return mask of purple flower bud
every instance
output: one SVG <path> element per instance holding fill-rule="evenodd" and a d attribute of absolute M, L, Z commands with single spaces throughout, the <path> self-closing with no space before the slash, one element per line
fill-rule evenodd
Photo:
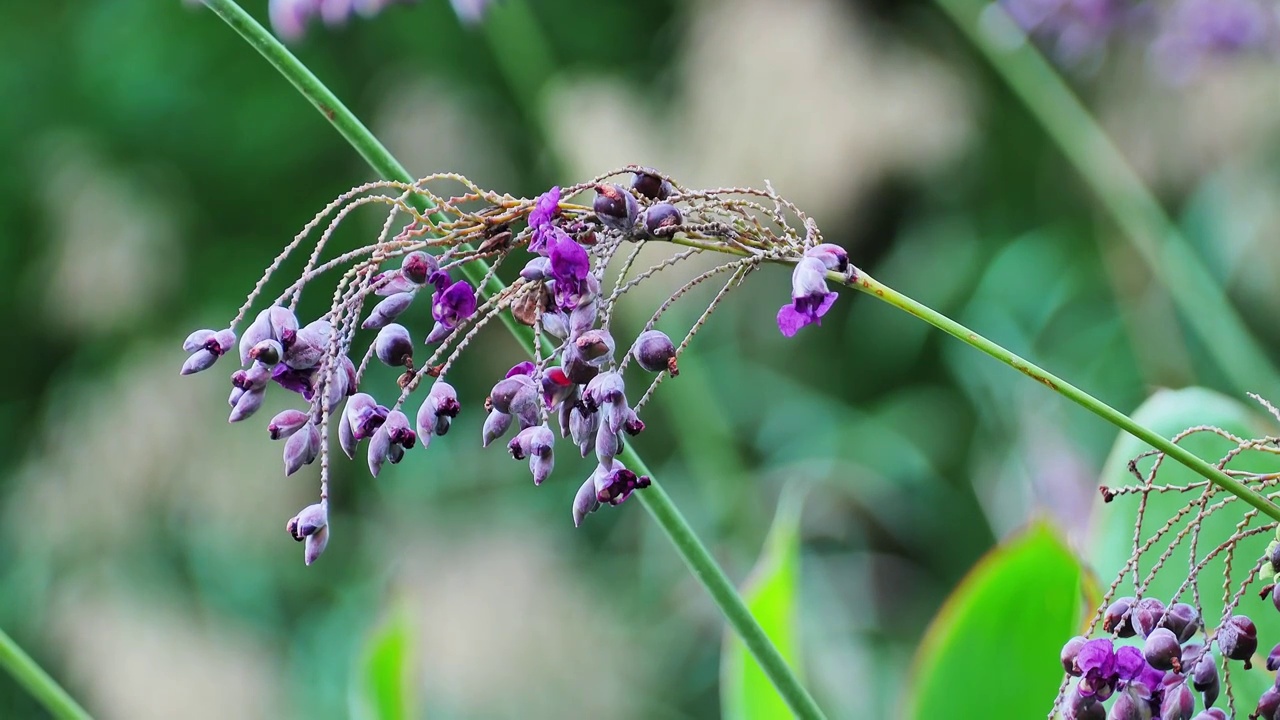
<path fill-rule="evenodd" d="M 1252 718 L 1274 718 L 1280 709 L 1280 689 L 1272 687 L 1266 690 L 1260 697 L 1256 706 L 1255 712 L 1248 717 Z"/>
<path fill-rule="evenodd" d="M 1114 648 L 1111 640 L 1104 638 L 1087 641 L 1076 656 L 1076 666 L 1083 676 L 1080 688 L 1082 694 L 1097 694 L 1104 691 L 1108 692 L 1116 673 Z"/>
<path fill-rule="evenodd" d="M 189 375 L 211 368 L 219 356 L 205 349 L 200 349 L 190 355 L 184 363 L 180 372 L 181 375 Z"/>
<path fill-rule="evenodd" d="M 407 449 L 412 449 L 416 443 L 417 435 L 410 427 L 408 417 L 401 410 L 390 410 L 380 430 L 388 435 L 390 442 L 394 445 Z"/>
<path fill-rule="evenodd" d="M 299 542 L 319 531 L 327 525 L 327 505 L 323 502 L 308 506 L 287 522 L 286 529 L 293 538 Z"/>
<path fill-rule="evenodd" d="M 632 436 L 640 434 L 645 428 L 645 423 L 639 419 L 634 410 L 628 407 L 623 415 L 621 427 L 622 431 Z"/>
<path fill-rule="evenodd" d="M 304 551 L 304 561 L 307 566 L 311 565 L 324 551 L 327 546 L 329 535 L 329 526 L 326 524 L 313 534 L 306 537 Z"/>
<path fill-rule="evenodd" d="M 341 413 L 338 432 L 339 444 L 345 455 L 350 459 L 354 459 L 356 450 L 358 446 L 359 441 L 355 438 L 350 419 L 346 411 Z"/>
<path fill-rule="evenodd" d="M 1143 648 L 1143 655 L 1148 663 L 1156 669 L 1167 670 L 1180 669 L 1181 648 L 1177 638 L 1171 630 L 1162 627 L 1153 629 L 1147 636 Z"/>
<path fill-rule="evenodd" d="M 372 397 L 365 393 L 357 393 L 349 398 L 344 409 L 344 414 L 350 425 L 353 439 L 357 442 L 373 435 L 376 430 L 381 427 L 388 414 L 388 409 L 378 405 Z"/>
<path fill-rule="evenodd" d="M 596 294 L 588 292 L 587 283 L 591 268 L 590 257 L 587 250 L 558 228 L 553 228 L 547 242 L 550 275 L 554 282 L 553 291 L 556 307 L 569 311 Z"/>
<path fill-rule="evenodd" d="M 1151 711 L 1147 701 L 1138 697 L 1132 689 L 1125 689 L 1118 694 L 1110 712 L 1107 716 L 1109 720 L 1151 720 Z"/>
<path fill-rule="evenodd" d="M 590 364 L 602 368 L 612 362 L 615 350 L 615 343 L 610 333 L 602 329 L 583 331 L 571 344 L 575 350 L 577 355 Z"/>
<path fill-rule="evenodd" d="M 1163 698 L 1160 704 L 1160 720 L 1190 720 L 1195 710 L 1195 698 L 1190 689 L 1185 682 L 1179 682 L 1164 688 Z"/>
<path fill-rule="evenodd" d="M 391 323 L 410 306 L 415 296 L 414 292 L 402 292 L 387 297 L 374 306 L 369 315 L 362 324 L 362 329 L 380 329 Z"/>
<path fill-rule="evenodd" d="M 1274 672 L 1280 669 L 1280 644 L 1276 644 L 1270 652 L 1266 661 L 1266 666 L 1268 670 Z"/>
<path fill-rule="evenodd" d="M 1133 637 L 1136 633 L 1131 622 L 1131 609 L 1136 600 L 1131 597 L 1123 597 L 1114 601 L 1107 609 L 1104 615 L 1103 626 L 1104 631 L 1113 633 L 1122 638 Z"/>
<path fill-rule="evenodd" d="M 569 335 L 569 315 L 561 311 L 544 312 L 541 317 L 543 330 L 550 335 L 559 339 L 566 339 Z M 574 309 L 574 313 L 577 313 L 581 307 Z"/>
<path fill-rule="evenodd" d="M 1210 708 L 1194 716 L 1193 720 L 1228 720 L 1228 717 L 1225 712 L 1219 708 Z"/>
<path fill-rule="evenodd" d="M 336 408 L 341 401 L 354 390 L 356 379 L 356 370 L 349 357 L 342 355 L 336 361 L 338 365 L 333 371 L 332 383 L 326 385 L 329 407 Z M 325 378 L 330 371 L 326 367 L 321 378 Z M 328 379 L 323 382 L 328 383 Z"/>
<path fill-rule="evenodd" d="M 332 332 L 332 326 L 327 320 L 318 319 L 296 331 L 294 343 L 286 345 L 286 351 L 283 358 L 283 362 L 295 370 L 310 369 L 316 367 L 327 354 L 330 336 Z"/>
<path fill-rule="evenodd" d="M 243 388 L 233 385 L 228 401 L 229 406 L 233 408 L 245 392 Z"/>
<path fill-rule="evenodd" d="M 538 256 L 530 260 L 520 272 L 521 277 L 532 282 L 545 280 L 551 278 L 549 258 Z"/>
<path fill-rule="evenodd" d="M 559 407 L 562 402 L 576 392 L 576 385 L 572 383 L 562 368 L 553 366 L 543 373 L 541 381 L 544 402 L 548 408 L 553 410 Z"/>
<path fill-rule="evenodd" d="M 598 502 L 616 505 L 622 504 L 635 491 L 649 486 L 651 482 L 647 476 L 638 476 L 633 472 L 628 470 L 615 460 L 607 470 L 604 466 L 598 466 L 594 476 Z"/>
<path fill-rule="evenodd" d="M 413 342 L 407 329 L 401 325 L 394 322 L 383 327 L 379 332 L 374 343 L 375 354 L 381 362 L 392 367 L 411 366 L 413 355 Z"/>
<path fill-rule="evenodd" d="M 304 428 L 290 436 L 285 444 L 283 455 L 286 476 L 290 476 L 304 465 L 309 464 L 315 460 L 321 448 L 322 440 L 319 430 L 313 423 L 307 422 Z"/>
<path fill-rule="evenodd" d="M 561 196 L 561 191 L 558 186 L 552 188 L 537 199 L 528 219 L 528 224 L 531 229 L 531 235 L 529 247 L 529 252 L 541 254 L 546 251 L 547 242 L 550 232 L 553 228 L 552 222 L 558 211 L 558 207 Z"/>
<path fill-rule="evenodd" d="M 433 435 L 443 435 L 448 432 L 452 420 L 461 409 L 454 387 L 441 380 L 436 380 L 423 402 L 415 419 L 417 433 L 425 448 Z"/>
<path fill-rule="evenodd" d="M 270 327 L 271 337 L 277 340 L 288 349 L 292 343 L 300 326 L 295 314 L 290 310 L 281 306 L 272 306 L 265 310 Z"/>
<path fill-rule="evenodd" d="M 562 368 L 570 382 L 579 385 L 584 385 L 589 383 L 600 374 L 600 370 L 596 365 L 589 363 L 581 357 L 573 343 L 567 343 L 563 356 Z"/>
<path fill-rule="evenodd" d="M 1172 631 L 1181 643 L 1186 643 L 1198 632 L 1201 626 L 1199 614 L 1193 605 L 1185 603 L 1175 603 L 1166 610 L 1164 617 L 1164 625 Z"/>
<path fill-rule="evenodd" d="M 676 206 L 670 203 L 660 202 L 649 207 L 644 213 L 643 222 L 645 230 L 649 235 L 656 237 L 671 237 L 683 222 L 682 214 Z"/>
<path fill-rule="evenodd" d="M 464 280 L 451 283 L 442 290 L 438 287 L 433 297 L 432 314 L 437 323 L 448 330 L 454 329 L 462 322 L 473 315 L 477 307 L 474 289 L 469 282 Z"/>
<path fill-rule="evenodd" d="M 274 416 L 268 426 L 269 435 L 272 440 L 277 440 L 289 437 L 309 422 L 309 415 L 299 410 L 293 409 L 286 409 Z"/>
<path fill-rule="evenodd" d="M 221 356 L 229 352 L 236 343 L 236 335 L 234 331 L 228 328 L 218 331 L 212 339 L 212 342 L 206 342 L 206 348 Z"/>
<path fill-rule="evenodd" d="M 530 469 L 534 479 L 535 485 L 540 485 L 551 473 L 554 463 L 553 452 L 554 436 L 551 430 L 544 425 L 537 425 L 522 430 L 508 445 L 508 449 L 513 458 L 518 460 L 528 458 Z"/>
<path fill-rule="evenodd" d="M 518 374 L 509 376 L 498 382 L 491 391 L 490 400 L 493 408 L 509 415 L 512 411 L 512 404 L 520 393 L 534 392 L 536 384 L 530 375 Z"/>
<path fill-rule="evenodd" d="M 1129 646 L 1124 646 L 1117 649 L 1115 654 L 1116 658 L 1115 674 L 1119 679 L 1128 681 L 1141 680 L 1144 673 L 1151 669 L 1144 657 L 1142 651 L 1135 647 Z M 1156 671 L 1153 678 L 1148 681 L 1155 687 L 1163 677 L 1163 671 Z"/>
<path fill-rule="evenodd" d="M 1271 594 L 1271 598 L 1274 606 L 1280 611 L 1280 583 L 1273 585 Z"/>
<path fill-rule="evenodd" d="M 1087 638 L 1080 636 L 1076 636 L 1067 641 L 1060 653 L 1060 661 L 1065 671 L 1070 675 L 1078 677 L 1082 674 L 1079 669 L 1075 667 L 1075 660 L 1081 649 L 1087 641 Z"/>
<path fill-rule="evenodd" d="M 784 336 L 791 337 L 801 328 L 810 324 L 820 324 L 822 318 L 838 297 L 836 293 L 828 291 L 825 279 L 826 268 L 820 259 L 805 257 L 797 263 L 792 275 L 792 303 L 782 307 L 777 316 L 778 327 Z"/>
<path fill-rule="evenodd" d="M 632 355 L 640 367 L 650 372 L 668 371 L 672 376 L 678 375 L 679 371 L 676 362 L 676 352 L 675 347 L 671 340 L 666 334 L 656 330 L 650 330 L 642 333 L 638 336 L 632 347 Z"/>
<path fill-rule="evenodd" d="M 1251 668 L 1251 658 L 1257 648 L 1257 629 L 1251 619 L 1244 615 L 1234 615 L 1218 629 L 1217 640 L 1222 654 L 1227 658 L 1235 660 L 1243 660 L 1245 669 Z"/>
<path fill-rule="evenodd" d="M 1077 689 L 1073 687 L 1068 695 L 1066 703 L 1067 711 L 1066 716 L 1075 720 L 1106 720 L 1106 707 L 1092 695 L 1084 696 Z"/>
<path fill-rule="evenodd" d="M 310 401 L 314 395 L 314 388 L 313 384 L 315 372 L 315 368 L 301 369 L 294 369 L 286 363 L 279 363 L 271 370 L 269 379 L 273 380 L 283 388 L 289 391 L 301 394 L 305 400 Z M 256 363 L 250 370 L 251 374 L 257 368 L 264 367 Z M 250 379 L 256 381 L 258 377 L 254 376 Z"/>
<path fill-rule="evenodd" d="M 1187 674 L 1191 681 L 1195 690 L 1203 693 L 1205 707 L 1213 705 L 1219 695 L 1220 685 L 1218 669 L 1213 654 L 1197 644 L 1188 646 L 1183 649 L 1182 658 L 1183 671 Z"/>
<path fill-rule="evenodd" d="M 279 342 L 269 338 L 260 342 L 250 349 L 249 357 L 267 367 L 273 367 L 279 363 L 284 353 L 283 348 Z"/>
<path fill-rule="evenodd" d="M 586 515 L 592 513 L 600 507 L 600 503 L 597 497 L 594 472 L 580 487 L 575 497 L 573 505 L 572 512 L 575 527 L 579 527 Z"/>
<path fill-rule="evenodd" d="M 184 341 L 183 346 L 183 350 L 189 353 L 193 353 L 203 348 L 209 340 L 214 339 L 215 331 L 208 329 L 202 329 L 192 332 Z"/>
<path fill-rule="evenodd" d="M 527 376 L 532 377 L 536 370 L 535 364 L 531 361 L 523 361 L 518 363 L 508 370 L 504 377 L 509 378 L 516 376 Z"/>
<path fill-rule="evenodd" d="M 246 419 L 256 412 L 262 405 L 265 394 L 265 389 L 261 388 L 252 388 L 246 390 L 241 396 L 232 410 L 229 417 L 229 422 L 233 423 Z"/>
<path fill-rule="evenodd" d="M 645 198 L 652 200 L 664 200 L 675 192 L 671 183 L 660 176 L 657 171 L 649 168 L 643 168 L 635 172 L 632 182 L 631 188 Z"/>
<path fill-rule="evenodd" d="M 597 216 L 608 229 L 618 231 L 629 234 L 635 226 L 639 211 L 639 207 L 635 197 L 618 185 L 608 184 L 596 185 L 597 195 L 593 203 L 593 208 Z"/>
<path fill-rule="evenodd" d="M 437 260 L 431 255 L 423 251 L 415 251 L 405 255 L 402 260 L 400 272 L 405 279 L 414 284 L 420 286 L 425 284 L 431 274 L 439 269 Z"/>
<path fill-rule="evenodd" d="M 593 451 L 599 424 L 599 415 L 594 412 L 584 412 L 581 407 L 575 406 L 570 412 L 569 424 L 571 440 L 579 447 L 582 457 L 586 457 Z"/>
<path fill-rule="evenodd" d="M 403 293 L 413 293 L 420 287 L 421 283 L 416 284 L 404 275 L 403 269 L 397 269 L 378 274 L 370 280 L 374 294 L 381 297 L 387 297 Z"/>
<path fill-rule="evenodd" d="M 384 462 L 388 460 L 392 447 L 392 443 L 389 434 L 383 427 L 379 427 L 372 435 L 367 452 L 367 461 L 368 467 L 373 477 L 377 477 Z"/>
<path fill-rule="evenodd" d="M 614 371 L 599 374 L 588 383 L 583 393 L 583 399 L 588 411 L 593 412 L 602 407 L 612 404 L 626 402 L 625 393 L 625 383 L 621 374 Z"/>
<path fill-rule="evenodd" d="M 559 403 L 558 412 L 558 420 L 562 438 L 570 436 L 571 430 L 571 418 L 578 401 L 578 389 L 576 385 L 572 385 L 568 395 L 563 398 Z"/>
<path fill-rule="evenodd" d="M 849 260 L 847 252 L 840 246 L 828 243 L 824 243 L 815 246 L 805 252 L 805 256 L 820 260 L 826 269 L 842 273 L 847 273 L 849 266 Z"/>
<path fill-rule="evenodd" d="M 270 318 L 270 308 L 262 311 L 244 332 L 239 341 L 239 352 L 242 365 L 247 365 L 251 360 L 249 353 L 252 348 L 263 340 L 273 339 Z"/>
<path fill-rule="evenodd" d="M 620 433 L 610 431 L 606 424 L 601 423 L 597 431 L 595 443 L 595 453 L 601 467 L 611 467 L 614 460 L 621 451 L 622 447 L 622 439 Z"/>
<path fill-rule="evenodd" d="M 512 416 L 494 409 L 489 414 L 486 419 L 482 429 L 482 447 L 486 447 L 493 441 L 502 436 L 507 432 L 511 425 L 513 420 Z"/>
<path fill-rule="evenodd" d="M 1138 600 L 1131 614 L 1132 621 L 1138 634 L 1144 638 L 1152 632 L 1164 617 L 1165 606 L 1159 599 L 1149 597 Z"/>

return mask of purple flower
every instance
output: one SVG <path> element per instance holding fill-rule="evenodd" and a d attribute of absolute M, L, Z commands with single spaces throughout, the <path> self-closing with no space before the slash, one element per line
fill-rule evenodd
<path fill-rule="evenodd" d="M 799 329 L 810 324 L 820 324 L 821 317 L 825 315 L 839 295 L 827 289 L 825 276 L 826 268 L 822 260 L 812 257 L 805 257 L 798 262 L 793 272 L 792 283 L 792 302 L 778 310 L 777 323 L 782 335 L 789 337 L 794 336 Z"/>
<path fill-rule="evenodd" d="M 440 271 L 432 275 L 432 281 L 437 287 L 433 295 L 432 314 L 437 323 L 427 338 L 428 343 L 439 341 L 462 322 L 474 314 L 477 307 L 474 288 L 466 280 L 451 282 L 446 272 Z"/>
<path fill-rule="evenodd" d="M 590 257 L 586 250 L 560 229 L 551 227 L 551 236 L 547 239 L 550 264 L 550 273 L 555 282 L 554 291 L 555 301 L 558 308 L 568 311 L 575 309 L 590 293 L 588 278 L 590 274 Z"/>
<path fill-rule="evenodd" d="M 313 379 L 315 372 L 315 367 L 302 370 L 293 369 L 286 364 L 280 363 L 275 366 L 272 372 L 271 379 L 285 389 L 302 395 L 304 399 L 310 401 L 314 393 Z"/>
<path fill-rule="evenodd" d="M 268 8 L 270 21 L 277 35 L 289 42 L 300 40 L 305 34 L 306 28 L 312 18 L 318 15 L 325 24 L 332 27 L 344 25 L 355 12 L 366 17 L 373 16 L 389 5 L 417 0 L 270 0 Z M 455 0 L 454 6 L 457 11 L 462 5 L 469 16 L 474 15 L 477 20 L 485 2 L 478 0 L 466 2 Z"/>
<path fill-rule="evenodd" d="M 1108 694 L 1117 678 L 1116 659 L 1112 641 L 1106 638 L 1099 638 L 1085 643 L 1076 658 L 1076 666 L 1083 676 L 1080 686 L 1080 694 L 1087 696 L 1097 694 Z"/>
<path fill-rule="evenodd" d="M 537 199 L 534 209 L 529 213 L 528 224 L 532 231 L 529 246 L 530 253 L 545 254 L 547 243 L 551 233 L 553 216 L 558 212 L 558 205 L 561 198 L 561 189 L 557 186 L 552 188 Z"/>

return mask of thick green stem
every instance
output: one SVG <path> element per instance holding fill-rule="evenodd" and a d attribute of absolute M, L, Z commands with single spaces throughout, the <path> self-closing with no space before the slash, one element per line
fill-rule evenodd
<path fill-rule="evenodd" d="M 864 274 L 860 274 L 851 285 L 913 315 L 1006 364 L 1085 408 L 1178 461 L 1200 475 L 1276 520 L 1280 520 L 1280 507 L 1192 453 L 1089 394 L 962 325 Z M 842 283 L 843 277 L 830 272 L 829 279 Z"/>
<path fill-rule="evenodd" d="M 1212 275 L 1201 263 L 1191 246 L 1105 132 L 1044 57 L 1026 41 L 1012 48 L 997 41 L 981 19 L 983 14 L 1013 32 L 1020 32 L 998 3 L 982 0 L 935 0 L 1015 92 L 1084 179 L 1167 291 L 1193 331 L 1197 334 L 1216 363 L 1237 390 L 1243 392 L 1280 384 L 1280 375 Z"/>
<path fill-rule="evenodd" d="M 808 720 L 818 720 L 825 717 L 750 612 L 739 594 L 660 485 L 655 480 L 651 487 L 638 494 L 643 505 L 667 535 L 685 562 L 706 589 L 796 716 Z M 322 113 L 379 175 L 390 180 L 414 182 L 408 172 L 337 97 L 277 40 L 233 0 L 205 0 L 207 5 L 256 49 Z M 520 325 L 506 312 L 502 319 L 527 351 L 532 353 L 534 340 L 529 328 Z M 653 475 L 633 448 L 627 447 L 621 456 L 635 473 Z M 482 280 L 488 268 L 482 261 L 474 261 L 463 266 L 464 273 L 474 282 Z M 495 275 L 484 289 L 491 295 L 505 287 Z M 424 212 L 431 209 L 423 197 L 415 197 Z"/>
<path fill-rule="evenodd" d="M 20 685 L 39 701 L 52 716 L 61 720 L 89 720 L 91 716 L 4 631 L 0 629 L 0 663 Z"/>

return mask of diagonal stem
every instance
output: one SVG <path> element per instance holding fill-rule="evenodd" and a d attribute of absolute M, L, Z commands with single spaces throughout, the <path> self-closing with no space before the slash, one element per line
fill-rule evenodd
<path fill-rule="evenodd" d="M 1012 32 L 1021 32 L 999 3 L 982 0 L 935 0 L 1022 101 L 1076 169 L 1170 295 L 1173 302 L 1232 385 L 1241 393 L 1280 382 L 1280 373 L 1245 324 L 1212 274 L 1206 269 L 1186 239 L 1107 134 L 1041 54 L 1026 41 L 1011 49 L 995 41 L 980 19 L 984 12 Z"/>
<path fill-rule="evenodd" d="M 704 545 L 657 481 L 653 481 L 650 487 L 638 494 L 642 504 L 666 534 L 689 568 L 706 589 L 795 715 L 806 720 L 821 720 L 825 716 L 750 612 L 740 595 Z M 296 57 L 233 0 L 205 0 L 206 4 L 256 49 L 323 114 L 379 175 L 387 179 L 411 183 L 414 179 L 352 112 Z M 503 313 L 503 320 L 525 349 L 532 355 L 534 340 L 529 328 L 517 324 L 509 313 Z M 624 462 L 638 474 L 653 475 L 636 451 L 628 445 L 621 454 Z M 461 269 L 475 284 L 483 281 L 488 266 L 483 261 L 472 261 Z M 500 292 L 505 286 L 495 275 L 484 289 L 490 294 Z M 432 207 L 423 198 L 415 196 L 421 210 L 428 212 Z"/>
<path fill-rule="evenodd" d="M 4 631 L 0 628 L 0 663 L 18 683 L 43 705 L 50 715 L 59 720 L 90 720 L 90 715 Z"/>

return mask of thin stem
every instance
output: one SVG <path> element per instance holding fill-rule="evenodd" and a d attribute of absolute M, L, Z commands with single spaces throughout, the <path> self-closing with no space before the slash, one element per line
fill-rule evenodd
<path fill-rule="evenodd" d="M 807 720 L 820 720 L 824 715 L 788 666 L 709 552 L 662 489 L 656 482 L 640 494 L 642 504 L 667 535 L 685 562 L 703 584 L 724 615 L 797 717 Z M 233 0 L 205 0 L 207 5 L 252 45 L 314 105 L 377 172 L 386 179 L 413 182 L 407 171 L 314 74 Z M 492 295 L 502 291 L 505 286 L 495 274 L 483 285 L 488 268 L 484 261 L 477 260 L 462 266 L 465 275 Z M 529 328 L 517 324 L 509 313 L 502 313 L 503 320 L 531 356 L 534 339 Z M 653 476 L 646 463 L 628 446 L 622 455 L 635 473 Z M 424 212 L 432 210 L 426 199 L 414 195 Z"/>
<path fill-rule="evenodd" d="M 1273 518 L 1280 521 L 1280 508 L 1273 503 L 1207 462 L 1082 390 L 936 311 L 864 274 L 860 274 L 850 285 L 917 317 L 975 348 L 1006 364 L 1085 408 L 1178 461 L 1193 471 Z M 828 273 L 829 279 L 843 283 L 844 277 L 835 273 Z"/>
<path fill-rule="evenodd" d="M 1112 141 L 1055 70 L 1028 41 L 1011 48 L 996 41 L 981 20 L 983 14 L 1014 32 L 1020 32 L 1000 4 L 981 0 L 936 0 L 1032 113 L 1089 186 L 1171 296 L 1173 302 L 1233 386 L 1241 393 L 1280 382 L 1280 374 L 1245 324 L 1211 273 L 1206 269 L 1186 239 Z"/>
<path fill-rule="evenodd" d="M 4 631 L 0 628 L 0 663 L 20 685 L 39 701 L 52 716 L 61 720 L 90 720 L 90 715 Z"/>

